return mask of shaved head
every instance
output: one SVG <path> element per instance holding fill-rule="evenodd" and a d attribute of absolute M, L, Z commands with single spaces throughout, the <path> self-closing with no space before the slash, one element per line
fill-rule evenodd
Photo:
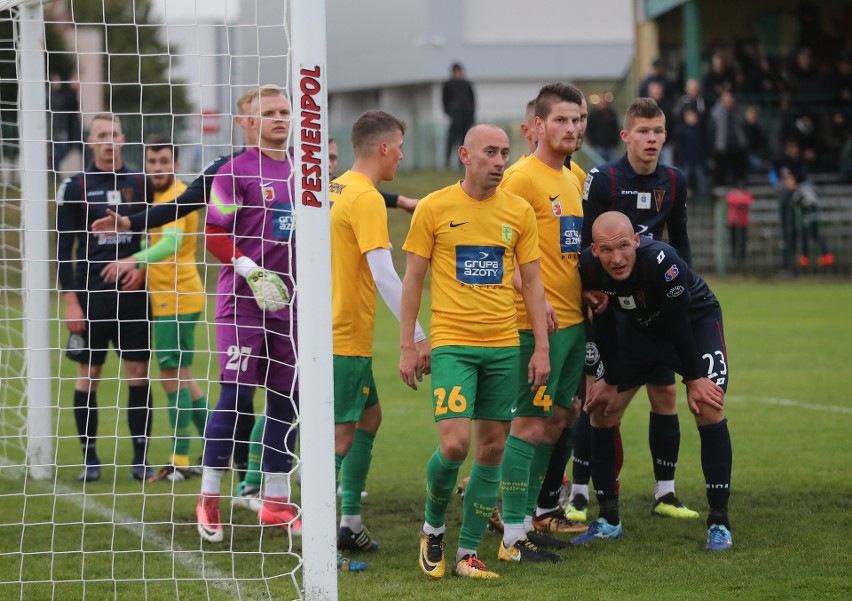
<path fill-rule="evenodd" d="M 464 140 L 463 145 L 468 148 L 472 145 L 476 145 L 479 140 L 485 135 L 499 133 L 505 138 L 507 144 L 508 146 L 508 136 L 502 128 L 492 124 L 479 124 L 474 126 L 466 133 Z"/>
<path fill-rule="evenodd" d="M 594 241 L 603 236 L 626 233 L 631 236 L 634 234 L 634 229 L 629 219 L 625 214 L 618 211 L 610 211 L 601 214 L 594 222 L 592 228 L 592 236 Z"/>

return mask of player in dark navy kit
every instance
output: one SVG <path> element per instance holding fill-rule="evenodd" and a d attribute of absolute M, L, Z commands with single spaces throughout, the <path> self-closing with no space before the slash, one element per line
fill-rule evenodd
<path fill-rule="evenodd" d="M 120 120 L 111 114 L 94 115 L 87 141 L 93 154 L 93 162 L 87 170 L 64 180 L 57 193 L 57 214 L 59 278 L 63 293 L 66 325 L 70 333 L 67 356 L 79 364 L 73 402 L 75 420 L 84 458 L 85 468 L 78 478 L 83 482 L 100 479 L 100 462 L 95 447 L 98 424 L 96 392 L 110 341 L 122 359 L 128 394 L 128 421 L 133 444 L 132 477 L 142 481 L 151 475 L 146 463 L 147 438 L 151 427 L 151 391 L 147 373 L 150 350 L 147 293 L 144 289 L 144 270 L 132 270 L 117 282 L 107 282 L 100 272 L 113 261 L 132 255 L 140 249 L 140 235 L 128 233 L 93 233 L 90 224 L 111 209 L 123 216 L 144 210 L 147 201 L 144 174 L 132 172 L 123 165 L 121 152 L 124 141 Z"/>
<path fill-rule="evenodd" d="M 612 210 L 600 216 L 593 226 L 593 244 L 581 254 L 580 268 L 584 289 L 601 291 L 609 297 L 608 307 L 594 318 L 594 328 L 605 371 L 604 379 L 595 383 L 587 395 L 585 408 L 591 418 L 592 432 L 592 475 L 601 515 L 583 535 L 574 539 L 573 544 L 585 544 L 596 540 L 620 538 L 623 534 L 619 513 L 617 483 L 617 452 L 614 439 L 626 407 L 654 367 L 663 365 L 680 374 L 686 387 L 688 404 L 695 417 L 701 440 L 701 459 L 709 504 L 707 550 L 719 551 L 729 549 L 732 545 L 728 509 L 732 457 L 731 442 L 723 407 L 729 376 L 721 307 L 705 282 L 670 245 L 638 236 L 627 215 Z"/>
<path fill-rule="evenodd" d="M 591 229 L 595 219 L 605 211 L 619 211 L 627 215 L 640 236 L 661 241 L 665 229 L 670 243 L 687 264 L 691 264 L 691 250 L 687 231 L 686 184 L 683 174 L 677 169 L 658 162 L 660 151 L 666 139 L 665 117 L 655 101 L 649 98 L 636 98 L 627 110 L 621 135 L 627 146 L 627 153 L 621 158 L 591 170 L 584 186 L 584 223 L 580 243 L 584 249 L 591 243 Z M 675 470 L 679 453 L 680 433 L 676 404 L 676 391 L 673 372 L 665 366 L 654 366 L 645 382 L 651 406 L 649 424 L 649 438 L 655 477 L 655 500 L 651 512 L 662 516 L 680 518 L 698 518 L 698 513 L 684 506 L 675 494 Z M 588 415 L 581 415 L 577 418 L 573 486 L 567 514 L 572 519 L 585 519 L 584 506 L 587 502 L 590 467 L 588 462 L 589 436 Z M 587 382 L 600 375 L 599 354 L 590 330 L 587 345 Z M 606 297 L 586 291 L 583 298 L 589 305 L 600 310 L 605 307 Z M 620 436 L 616 444 L 621 447 Z"/>

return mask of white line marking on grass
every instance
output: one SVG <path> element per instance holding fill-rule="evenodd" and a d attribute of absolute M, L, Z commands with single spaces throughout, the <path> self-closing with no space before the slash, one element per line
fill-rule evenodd
<path fill-rule="evenodd" d="M 799 408 L 818 411 L 846 414 L 852 414 L 852 407 L 844 407 L 840 406 L 816 404 L 803 401 L 794 400 L 769 397 L 743 396 L 736 395 L 728 398 L 735 401 L 748 401 L 757 402 L 765 404 Z"/>

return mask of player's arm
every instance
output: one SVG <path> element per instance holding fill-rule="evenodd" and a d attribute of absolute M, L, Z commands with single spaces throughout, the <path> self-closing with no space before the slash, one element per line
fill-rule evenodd
<path fill-rule="evenodd" d="M 669 243 L 678 253 L 688 266 L 692 266 L 692 261 L 691 248 L 687 228 L 687 187 L 685 178 L 681 172 L 677 170 L 675 180 L 676 190 L 673 207 L 666 224 L 669 238 Z"/>
<path fill-rule="evenodd" d="M 65 310 L 65 323 L 70 332 L 78 334 L 85 330 L 85 313 L 80 305 L 76 290 L 73 253 L 75 240 L 85 233 L 82 190 L 76 178 L 66 178 L 58 189 L 56 198 L 57 204 L 57 246 L 58 276 L 60 285 L 63 291 L 63 302 Z"/>
<path fill-rule="evenodd" d="M 402 283 L 394 267 L 389 249 L 379 248 L 367 252 L 366 256 L 369 267 L 378 291 L 394 316 L 400 319 L 401 313 Z M 415 322 L 415 331 L 414 340 L 415 344 L 425 340 L 426 336 L 419 323 Z"/>
<path fill-rule="evenodd" d="M 412 214 L 419 200 L 419 199 L 406 197 L 398 194 L 385 192 L 380 191 L 385 203 L 386 208 L 400 208 Z"/>
<path fill-rule="evenodd" d="M 429 259 L 408 251 L 406 271 L 402 285 L 400 315 L 400 362 L 399 369 L 402 380 L 413 389 L 417 390 L 417 382 L 422 381 L 422 376 L 429 373 L 430 367 L 428 353 L 425 362 L 417 347 L 418 326 L 417 317 L 420 307 L 424 280 L 429 261 Z"/>
<path fill-rule="evenodd" d="M 143 241 L 141 250 L 132 255 L 110 263 L 102 269 L 101 276 L 108 282 L 114 282 L 122 278 L 131 271 L 140 268 L 144 268 L 151 263 L 157 263 L 177 253 L 183 240 L 184 230 L 176 225 L 162 228 L 162 236 L 158 242 L 150 247 Z"/>
<path fill-rule="evenodd" d="M 531 386 L 531 390 L 535 390 L 546 383 L 550 373 L 548 331 L 544 289 L 540 276 L 540 258 L 519 265 L 518 269 L 521 274 L 522 284 L 521 293 L 532 328 L 535 344 L 534 351 L 528 367 L 528 382 Z"/>

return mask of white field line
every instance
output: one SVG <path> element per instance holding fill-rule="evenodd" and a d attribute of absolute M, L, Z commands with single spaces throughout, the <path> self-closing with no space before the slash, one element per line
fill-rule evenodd
<path fill-rule="evenodd" d="M 845 407 L 841 406 L 816 404 L 803 401 L 770 397 L 745 396 L 733 395 L 725 400 L 755 402 L 772 405 L 835 413 L 846 414 L 852 414 L 852 407 Z"/>

